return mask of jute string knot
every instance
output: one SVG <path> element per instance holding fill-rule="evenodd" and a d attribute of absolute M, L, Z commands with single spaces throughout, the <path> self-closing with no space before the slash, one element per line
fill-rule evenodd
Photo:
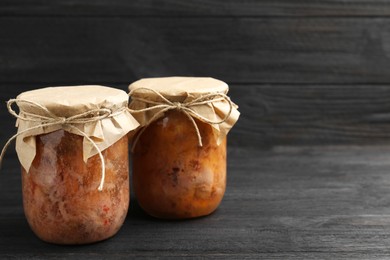
<path fill-rule="evenodd" d="M 97 151 L 101 162 L 101 180 L 98 188 L 99 192 L 103 190 L 105 175 L 105 161 L 101 151 L 94 140 L 74 125 L 77 124 L 83 124 L 100 121 L 105 118 L 111 117 L 121 113 L 128 109 L 125 107 L 118 110 L 113 113 L 110 109 L 104 108 L 93 109 L 70 117 L 59 117 L 50 112 L 47 108 L 35 102 L 21 99 L 10 99 L 7 103 L 7 108 L 10 114 L 20 120 L 39 123 L 38 125 L 22 130 L 8 139 L 1 152 L 0 157 L 0 167 L 6 151 L 11 142 L 19 136 L 39 128 L 58 125 L 66 126 L 78 133 L 89 141 Z M 11 107 L 14 103 L 19 104 L 24 103 L 37 109 L 43 111 L 44 115 L 21 111 L 19 114 Z"/>
<path fill-rule="evenodd" d="M 227 121 L 231 114 L 234 106 L 233 102 L 230 99 L 226 94 L 222 93 L 215 93 L 205 94 L 191 101 L 179 102 L 173 102 L 166 98 L 159 92 L 149 88 L 138 88 L 132 90 L 129 94 L 133 101 L 142 102 L 150 106 L 145 108 L 136 110 L 130 109 L 128 110 L 132 113 L 141 113 L 157 109 L 161 110 L 155 113 L 149 121 L 144 125 L 142 129 L 137 135 L 133 143 L 132 148 L 133 152 L 140 137 L 145 130 L 150 124 L 158 119 L 162 115 L 166 112 L 170 110 L 177 110 L 183 112 L 188 118 L 192 123 L 196 132 L 198 139 L 198 143 L 201 148 L 203 146 L 202 139 L 199 129 L 194 119 L 195 118 L 206 123 L 211 124 L 221 124 Z M 203 116 L 199 113 L 194 110 L 193 107 L 209 104 L 218 101 L 226 101 L 229 105 L 229 111 L 223 119 L 219 120 L 211 120 Z M 140 97 L 134 96 L 135 92 L 146 91 L 144 90 L 151 92 L 160 98 L 160 101 L 156 101 L 150 100 Z"/>
<path fill-rule="evenodd" d="M 181 109 L 182 111 L 182 104 L 179 102 L 174 102 L 174 104 L 173 102 L 174 106 L 176 106 L 176 109 L 180 111 Z"/>

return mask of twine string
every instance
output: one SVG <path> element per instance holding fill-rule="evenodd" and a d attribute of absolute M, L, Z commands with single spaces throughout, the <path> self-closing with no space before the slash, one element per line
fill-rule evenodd
<path fill-rule="evenodd" d="M 97 145 L 95 141 L 84 132 L 78 128 L 73 124 L 84 124 L 94 122 L 96 122 L 105 118 L 111 117 L 123 112 L 126 108 L 120 109 L 114 113 L 109 109 L 105 108 L 94 109 L 69 117 L 59 117 L 50 112 L 47 108 L 35 102 L 21 99 L 10 99 L 7 103 L 7 108 L 10 114 L 17 118 L 18 120 L 41 123 L 37 125 L 20 131 L 8 139 L 1 152 L 0 157 L 0 167 L 6 151 L 9 146 L 17 137 L 29 132 L 40 128 L 58 125 L 65 125 L 76 131 L 90 142 L 97 151 L 101 161 L 101 180 L 98 188 L 99 192 L 103 190 L 105 175 L 105 161 L 102 152 Z M 18 114 L 11 106 L 16 103 L 17 104 L 24 103 L 39 109 L 44 112 L 47 116 L 22 111 Z"/>
<path fill-rule="evenodd" d="M 161 109 L 154 114 L 142 129 L 140 130 L 135 139 L 132 146 L 132 151 L 134 152 L 135 147 L 140 137 L 146 129 L 151 123 L 155 121 L 162 115 L 166 112 L 170 110 L 175 110 L 183 112 L 191 122 L 193 124 L 198 140 L 198 144 L 201 148 L 203 146 L 202 139 L 199 128 L 195 122 L 194 118 L 209 124 L 221 124 L 227 121 L 231 114 L 234 106 L 233 102 L 230 99 L 226 94 L 222 93 L 212 93 L 203 95 L 191 101 L 181 102 L 173 102 L 166 98 L 160 93 L 154 89 L 146 88 L 139 88 L 132 90 L 129 94 L 133 101 L 142 102 L 150 106 L 142 109 L 133 110 L 135 109 L 128 109 L 132 113 L 141 113 L 158 109 Z M 220 120 L 211 120 L 203 116 L 199 113 L 194 110 L 193 107 L 214 103 L 212 102 L 225 101 L 229 104 L 229 111 L 225 117 Z M 134 96 L 134 93 L 141 90 L 150 91 L 161 99 L 161 101 L 150 100 L 140 97 Z"/>

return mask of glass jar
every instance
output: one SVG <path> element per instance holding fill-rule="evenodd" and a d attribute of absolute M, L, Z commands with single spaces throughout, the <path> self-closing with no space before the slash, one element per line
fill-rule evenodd
<path fill-rule="evenodd" d="M 139 126 L 128 110 L 128 96 L 125 91 L 101 86 L 75 86 L 71 87 L 51 87 L 24 92 L 16 98 L 8 101 L 9 112 L 17 118 L 18 133 L 9 140 L 5 147 L 15 138 L 17 155 L 22 166 L 22 186 L 24 210 L 28 223 L 37 236 L 47 242 L 59 244 L 86 244 L 103 240 L 115 235 L 125 220 L 129 204 L 128 133 Z M 11 107 L 15 103 L 19 108 L 19 115 Z"/>
<path fill-rule="evenodd" d="M 22 185 L 24 210 L 28 223 L 36 235 L 44 241 L 60 244 L 81 244 L 90 243 L 106 239 L 116 234 L 124 221 L 128 210 L 129 200 L 128 153 L 128 140 L 126 135 L 102 152 L 106 166 L 104 188 L 101 192 L 97 190 L 101 177 L 101 162 L 98 155 L 89 158 L 86 164 L 83 160 L 83 137 L 61 130 L 36 136 L 36 155 L 28 173 L 22 168 Z"/>
<path fill-rule="evenodd" d="M 133 142 L 133 182 L 135 194 L 139 205 L 149 214 L 155 217 L 167 219 L 181 219 L 198 217 L 207 215 L 213 212 L 220 204 L 225 192 L 226 182 L 226 136 L 229 130 L 238 119 L 239 113 L 236 106 L 226 95 L 228 88 L 225 82 L 210 78 L 177 77 L 143 79 L 132 83 L 129 87 L 131 99 L 130 110 L 135 118 L 140 122 L 141 127 Z"/>
<path fill-rule="evenodd" d="M 219 205 L 224 195 L 226 183 L 226 136 L 221 144 L 217 145 L 212 126 L 195 119 L 202 137 L 203 147 L 198 147 L 198 139 L 193 125 L 185 115 L 178 111 L 170 111 L 147 127 L 138 140 L 133 155 L 133 184 L 137 200 L 141 207 L 150 215 L 161 218 L 175 219 L 199 217 L 212 213 Z"/>

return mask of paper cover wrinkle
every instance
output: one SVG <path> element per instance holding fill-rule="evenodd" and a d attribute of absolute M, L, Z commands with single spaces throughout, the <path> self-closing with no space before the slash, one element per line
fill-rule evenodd
<path fill-rule="evenodd" d="M 130 91 L 140 88 L 149 88 L 157 91 L 171 102 L 178 102 L 187 103 L 205 95 L 221 93 L 227 94 L 229 88 L 227 84 L 221 81 L 210 78 L 180 77 L 170 77 L 166 78 L 157 78 L 143 79 L 133 83 L 129 87 Z M 222 121 L 228 116 L 230 108 L 230 103 L 225 100 L 219 100 L 211 103 L 189 107 L 196 113 L 213 122 Z M 237 121 L 240 115 L 239 111 L 237 110 L 238 106 L 232 102 L 232 108 L 229 117 L 223 123 L 217 124 L 211 124 L 218 144 L 220 144 Z M 138 113 L 132 113 L 142 127 L 148 125 L 154 115 L 160 113 L 162 108 L 155 109 Z M 162 102 L 161 98 L 149 91 L 135 91 L 133 96 L 159 102 Z M 129 108 L 133 110 L 139 110 L 155 106 L 155 105 L 136 100 L 130 102 Z M 159 118 L 164 117 L 162 113 Z"/>
<path fill-rule="evenodd" d="M 131 131 L 137 128 L 139 124 L 130 113 L 127 109 L 128 97 L 127 93 L 121 90 L 113 89 L 106 87 L 100 92 L 99 85 L 93 94 L 97 97 L 89 97 L 87 103 L 83 103 L 85 96 L 79 94 L 78 99 L 74 97 L 75 94 L 68 91 L 61 91 L 63 100 L 57 105 L 58 100 L 47 98 L 45 101 L 40 95 L 49 94 L 56 88 L 50 90 L 42 89 L 42 93 L 38 91 L 37 101 L 34 100 L 34 94 L 25 95 L 31 100 L 36 102 L 41 101 L 45 107 L 49 109 L 51 113 L 69 116 L 80 114 L 87 111 L 98 108 L 107 108 L 112 110 L 112 115 L 103 119 L 83 124 L 72 124 L 72 126 L 83 132 L 94 141 L 98 148 L 102 151 L 109 147 Z M 36 155 L 36 136 L 53 132 L 62 129 L 65 131 L 82 136 L 78 131 L 66 124 L 56 124 L 56 125 L 40 127 L 29 131 L 17 137 L 16 142 L 16 149 L 19 160 L 24 169 L 28 172 Z M 85 136 L 83 139 L 83 158 L 85 162 L 90 158 L 99 153 L 93 145 Z M 19 132 L 29 128 L 38 126 L 42 122 L 27 121 L 18 119 L 16 123 Z M 35 108 L 27 106 L 20 106 L 20 113 L 28 112 L 43 113 Z M 85 87 L 77 87 L 81 92 L 86 91 Z M 67 98 L 67 94 L 73 95 L 69 101 Z M 22 94 L 17 97 L 21 99 L 26 98 Z M 119 108 L 121 112 L 117 113 Z"/>

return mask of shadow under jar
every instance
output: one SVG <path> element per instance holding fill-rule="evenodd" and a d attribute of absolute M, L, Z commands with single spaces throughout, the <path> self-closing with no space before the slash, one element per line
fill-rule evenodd
<path fill-rule="evenodd" d="M 111 237 L 116 234 L 124 222 L 129 207 L 129 182 L 128 133 L 139 125 L 128 111 L 128 95 L 124 91 L 102 86 L 75 86 L 73 87 L 56 87 L 39 89 L 25 92 L 8 102 L 11 114 L 17 117 L 18 133 L 16 140 L 16 150 L 22 166 L 22 185 L 24 212 L 30 226 L 37 236 L 47 242 L 59 244 L 85 244 L 100 241 Z M 18 115 L 12 108 L 13 103 L 17 104 L 20 111 Z"/>
<path fill-rule="evenodd" d="M 171 219 L 181 219 L 198 217 L 207 215 L 213 212 L 220 204 L 225 192 L 226 182 L 226 135 L 222 135 L 209 124 L 193 117 L 194 123 L 183 111 L 172 107 L 160 116 L 157 120 L 147 123 L 147 126 L 138 133 L 139 137 L 135 140 L 133 154 L 133 184 L 137 200 L 141 207 L 150 215 L 158 218 Z M 138 113 L 134 102 L 139 102 L 136 96 L 141 92 L 144 97 L 149 94 L 151 100 L 164 103 L 159 94 L 184 105 L 187 103 L 182 97 L 176 97 L 170 93 L 165 93 L 172 87 L 177 89 L 178 87 L 187 92 L 191 92 L 193 88 L 192 84 L 203 86 L 203 90 L 196 88 L 201 96 L 215 88 L 214 84 L 222 88 L 217 90 L 225 94 L 227 85 L 223 82 L 208 78 L 195 78 L 174 77 L 168 78 L 146 79 L 130 84 L 131 95 L 133 100 L 130 106 L 136 118 Z M 238 111 L 235 110 L 235 115 L 234 123 L 238 117 Z M 151 115 L 143 114 L 143 118 L 153 116 Z M 200 132 L 198 137 L 194 124 Z M 201 136 L 202 146 L 198 145 Z M 156 104 L 152 102 L 152 106 Z"/>

